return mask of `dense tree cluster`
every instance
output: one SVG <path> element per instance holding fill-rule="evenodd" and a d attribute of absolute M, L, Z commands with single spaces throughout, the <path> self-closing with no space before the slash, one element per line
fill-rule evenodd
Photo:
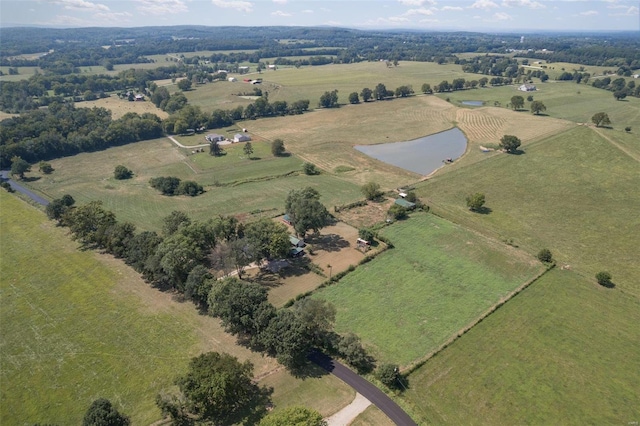
<path fill-rule="evenodd" d="M 317 233 L 320 229 L 328 225 L 331 219 L 329 212 L 319 200 L 320 196 L 319 192 L 311 187 L 308 187 L 301 190 L 291 190 L 288 195 L 285 202 L 285 210 L 289 216 L 292 225 L 298 235 L 304 237 L 308 230 L 312 230 Z"/>
<path fill-rule="evenodd" d="M 45 110 L 35 110 L 0 122 L 0 167 L 8 167 L 12 157 L 18 156 L 30 163 L 83 152 L 96 150 L 137 141 L 159 137 L 162 133 L 161 121 L 156 115 L 148 113 L 141 114 L 129 113 L 116 120 L 112 120 L 110 111 L 103 108 L 77 108 L 72 104 L 63 104 L 53 103 Z"/>
<path fill-rule="evenodd" d="M 181 195 L 196 196 L 204 192 L 203 187 L 195 181 L 183 181 L 176 177 L 158 177 L 150 179 L 149 184 L 155 189 L 159 190 L 164 195 Z"/>

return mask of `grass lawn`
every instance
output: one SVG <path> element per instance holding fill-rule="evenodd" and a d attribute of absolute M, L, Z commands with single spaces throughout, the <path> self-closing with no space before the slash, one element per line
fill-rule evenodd
<path fill-rule="evenodd" d="M 633 136 L 611 130 L 601 132 L 637 157 L 631 156 L 590 128 L 581 126 L 563 134 L 529 146 L 523 155 L 497 155 L 471 167 L 458 169 L 435 177 L 417 188 L 418 194 L 438 212 L 462 224 L 505 240 L 511 239 L 534 255 L 544 246 L 551 250 L 558 261 L 591 279 L 598 271 L 607 270 L 613 275 L 615 284 L 627 291 L 640 296 L 640 264 L 637 260 L 637 231 L 640 227 L 640 169 L 637 140 L 633 140 Z M 464 200 L 466 195 L 473 192 L 484 192 L 491 213 L 483 215 L 468 212 Z"/>
<path fill-rule="evenodd" d="M 393 426 L 394 424 L 383 412 L 374 405 L 370 405 L 367 409 L 358 416 L 350 425 L 351 426 Z"/>
<path fill-rule="evenodd" d="M 275 361 L 236 345 L 234 337 L 224 332 L 216 319 L 198 314 L 190 303 L 179 303 L 170 295 L 151 288 L 131 269 L 118 260 L 89 251 L 81 253 L 62 228 L 55 227 L 42 213 L 3 191 L 0 195 L 2 210 L 0 217 L 1 246 L 0 315 L 3 330 L 0 340 L 0 421 L 3 425 L 44 423 L 79 424 L 89 404 L 96 398 L 107 397 L 122 412 L 132 417 L 133 424 L 149 424 L 161 418 L 154 401 L 156 394 L 171 385 L 174 377 L 186 369 L 189 359 L 199 353 L 212 350 L 225 352 L 254 363 L 256 374 L 263 384 L 274 387 L 273 401 L 276 406 L 289 403 L 288 393 L 295 389 L 297 401 L 331 415 L 352 400 L 352 390 L 334 376 L 324 375 L 303 380 L 294 378 L 278 366 Z"/>
<path fill-rule="evenodd" d="M 73 196 L 79 204 L 102 199 L 105 208 L 114 212 L 120 221 L 129 221 L 146 230 L 160 230 L 162 219 L 175 210 L 182 210 L 195 219 L 204 220 L 220 214 L 244 214 L 266 212 L 271 217 L 283 211 L 285 198 L 290 190 L 308 186 L 316 188 L 322 196 L 321 201 L 330 209 L 335 205 L 340 205 L 361 197 L 359 187 L 341 177 L 328 174 L 309 176 L 299 173 L 301 162 L 296 156 L 274 158 L 270 152 L 270 145 L 266 142 L 254 142 L 253 161 L 244 157 L 242 144 L 225 147 L 227 155 L 217 158 L 211 157 L 208 152 L 188 156 L 165 138 L 112 148 L 98 152 L 81 154 L 51 161 L 54 172 L 30 183 L 30 187 L 51 198 L 58 198 L 67 193 Z M 184 179 L 194 180 L 205 186 L 205 193 L 196 197 L 165 197 L 148 185 L 149 179 L 158 176 L 174 176 Z M 135 174 L 134 178 L 126 181 L 113 180 L 113 170 L 120 163 L 132 169 Z"/>
<path fill-rule="evenodd" d="M 393 362 L 405 366 L 421 358 L 444 342 L 521 284 L 536 275 L 542 268 L 538 262 L 516 249 L 494 242 L 430 214 L 417 213 L 408 220 L 396 223 L 383 230 L 383 235 L 391 240 L 396 247 L 378 256 L 375 260 L 359 267 L 336 284 L 316 292 L 314 297 L 325 298 L 337 307 L 336 329 L 339 333 L 351 331 L 359 335 L 380 362 Z"/>
<path fill-rule="evenodd" d="M 414 405 L 424 424 L 550 424 L 574 425 L 595 424 L 632 424 L 640 419 L 640 388 L 637 381 L 640 368 L 640 306 L 638 299 L 615 289 L 602 288 L 572 272 L 555 269 L 547 274 L 409 376 L 409 389 L 402 397 Z"/>

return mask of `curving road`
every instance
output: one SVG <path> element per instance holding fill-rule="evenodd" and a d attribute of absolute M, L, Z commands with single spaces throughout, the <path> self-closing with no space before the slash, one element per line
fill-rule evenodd
<path fill-rule="evenodd" d="M 12 180 L 10 176 L 10 172 L 3 169 L 0 173 L 0 180 L 4 181 L 8 181 L 11 186 L 14 190 L 23 194 L 29 197 L 37 203 L 46 206 L 49 204 L 49 201 L 42 197 L 36 194 Z"/>
<path fill-rule="evenodd" d="M 417 423 L 413 421 L 407 413 L 382 391 L 372 384 L 342 364 L 328 356 L 318 351 L 308 355 L 310 360 L 346 383 L 374 404 L 382 411 L 398 426 L 417 426 Z"/>

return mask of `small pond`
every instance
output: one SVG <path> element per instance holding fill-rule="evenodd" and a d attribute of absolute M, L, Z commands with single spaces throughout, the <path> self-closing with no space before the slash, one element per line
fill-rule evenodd
<path fill-rule="evenodd" d="M 461 102 L 463 105 L 474 106 L 483 106 L 485 102 L 481 101 L 466 100 Z"/>
<path fill-rule="evenodd" d="M 371 145 L 359 145 L 354 148 L 373 158 L 422 175 L 428 175 L 443 165 L 446 159 L 456 159 L 463 155 L 466 149 L 467 141 L 462 131 L 456 128 L 410 141 Z"/>

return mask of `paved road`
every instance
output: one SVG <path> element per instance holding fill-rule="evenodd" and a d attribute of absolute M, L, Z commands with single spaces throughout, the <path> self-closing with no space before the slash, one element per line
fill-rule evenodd
<path fill-rule="evenodd" d="M 2 181 L 8 181 L 12 188 L 16 191 L 26 195 L 36 202 L 44 206 L 48 205 L 49 201 L 27 189 L 11 179 L 10 176 L 9 171 L 4 170 L 0 172 L 0 177 Z"/>
<path fill-rule="evenodd" d="M 375 386 L 339 362 L 320 352 L 315 352 L 308 356 L 310 360 L 345 382 L 370 401 L 382 411 L 398 426 L 418 426 L 407 413 L 383 392 Z"/>

